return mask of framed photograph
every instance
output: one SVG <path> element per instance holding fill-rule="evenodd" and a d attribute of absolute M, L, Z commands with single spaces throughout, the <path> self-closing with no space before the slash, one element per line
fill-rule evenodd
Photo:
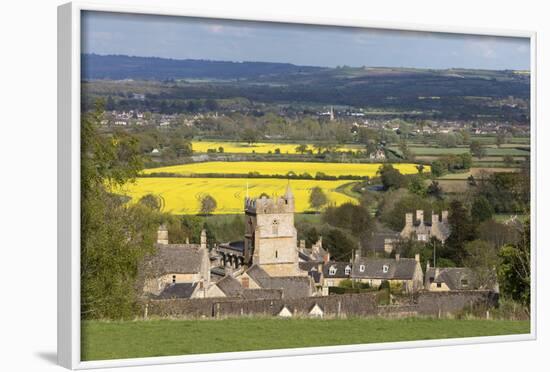
<path fill-rule="evenodd" d="M 195 11 L 73 2 L 58 7 L 58 356 L 60 365 L 74 369 L 390 349 L 534 339 L 536 335 L 535 292 L 536 124 L 535 116 L 536 38 L 535 32 L 417 26 L 294 16 L 283 18 Z"/>

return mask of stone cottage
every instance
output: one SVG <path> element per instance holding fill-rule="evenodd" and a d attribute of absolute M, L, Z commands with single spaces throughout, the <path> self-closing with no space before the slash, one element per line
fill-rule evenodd
<path fill-rule="evenodd" d="M 448 221 L 448 211 L 443 211 L 441 214 L 441 220 L 438 214 L 432 213 L 431 221 L 424 221 L 424 210 L 416 210 L 416 218 L 413 219 L 413 213 L 406 213 L 405 218 L 405 225 L 400 234 L 401 238 L 406 239 L 413 239 L 425 242 L 429 241 L 432 236 L 444 243 L 449 236 L 450 232 Z"/>
<path fill-rule="evenodd" d="M 408 258 L 400 258 L 400 254 L 396 254 L 395 259 L 387 258 L 367 258 L 357 257 L 353 263 L 351 275 L 351 280 L 363 283 L 367 283 L 373 287 L 379 287 L 384 281 L 388 281 L 391 285 L 401 285 L 405 292 L 415 292 L 423 289 L 423 273 L 421 268 L 419 255 L 417 254 L 414 259 Z"/>
<path fill-rule="evenodd" d="M 204 297 L 210 282 L 210 257 L 207 245 L 206 231 L 201 232 L 200 244 L 169 244 L 167 228 L 163 224 L 158 230 L 154 253 L 144 263 L 141 269 L 145 276 L 143 291 L 146 296 L 158 296 L 162 298 L 183 297 Z"/>

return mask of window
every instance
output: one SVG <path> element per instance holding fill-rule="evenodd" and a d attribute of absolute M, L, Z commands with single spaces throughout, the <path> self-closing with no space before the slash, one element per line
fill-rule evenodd
<path fill-rule="evenodd" d="M 434 281 L 434 277 L 430 277 L 429 280 L 430 283 L 433 283 Z"/>
<path fill-rule="evenodd" d="M 466 279 L 461 279 L 461 286 L 464 287 L 468 287 L 468 280 Z"/>
<path fill-rule="evenodd" d="M 275 219 L 274 221 L 273 219 L 272 226 L 272 234 L 278 234 L 278 231 L 279 221 Z"/>
<path fill-rule="evenodd" d="M 359 268 L 360 272 L 364 272 L 365 270 L 365 265 L 361 264 Z"/>
<path fill-rule="evenodd" d="M 275 251 L 275 258 L 278 258 L 278 251 Z"/>
<path fill-rule="evenodd" d="M 440 282 L 436 284 L 437 288 L 441 288 L 442 286 L 442 282 L 441 284 Z"/>
<path fill-rule="evenodd" d="M 335 275 L 337 271 L 337 269 L 333 264 L 329 269 L 329 275 Z"/>
<path fill-rule="evenodd" d="M 172 275 L 172 283 L 176 283 L 176 275 Z"/>
<path fill-rule="evenodd" d="M 351 268 L 348 264 L 345 269 L 345 275 L 349 275 L 351 271 Z"/>
<path fill-rule="evenodd" d="M 388 273 L 389 269 L 389 265 L 383 265 L 383 273 Z"/>

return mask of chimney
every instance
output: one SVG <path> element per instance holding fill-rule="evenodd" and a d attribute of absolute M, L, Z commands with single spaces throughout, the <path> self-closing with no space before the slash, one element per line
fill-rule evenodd
<path fill-rule="evenodd" d="M 439 214 L 436 213 L 432 211 L 432 215 L 431 219 L 432 225 L 436 225 L 439 221 Z"/>
<path fill-rule="evenodd" d="M 420 262 L 420 255 L 421 254 L 417 253 L 415 255 L 415 260 L 416 262 Z"/>
<path fill-rule="evenodd" d="M 423 220 L 424 215 L 424 211 L 422 210 L 417 210 L 416 213 L 416 218 L 420 225 L 424 223 L 424 218 Z"/>
<path fill-rule="evenodd" d="M 430 262 L 429 259 L 426 263 L 426 273 L 430 268 Z"/>
<path fill-rule="evenodd" d="M 185 244 L 190 244 L 189 239 L 189 237 L 186 237 L 185 242 Z"/>
<path fill-rule="evenodd" d="M 411 213 L 406 213 L 405 217 L 406 217 L 405 225 L 408 226 L 412 226 L 413 222 L 413 214 Z"/>
<path fill-rule="evenodd" d="M 200 244 L 201 249 L 206 249 L 207 247 L 207 239 L 206 230 L 204 229 L 201 231 Z"/>
<path fill-rule="evenodd" d="M 444 223 L 448 223 L 448 211 L 442 211 L 442 222 Z"/>
<path fill-rule="evenodd" d="M 305 239 L 304 241 L 303 239 L 299 241 L 299 248 L 302 250 L 306 248 L 306 246 Z"/>
<path fill-rule="evenodd" d="M 168 231 L 165 225 L 163 224 L 161 224 L 158 229 L 157 232 L 157 243 L 160 244 L 169 244 L 168 233 Z"/>
<path fill-rule="evenodd" d="M 398 261 L 400 260 L 400 253 L 396 253 L 395 256 L 395 260 Z"/>

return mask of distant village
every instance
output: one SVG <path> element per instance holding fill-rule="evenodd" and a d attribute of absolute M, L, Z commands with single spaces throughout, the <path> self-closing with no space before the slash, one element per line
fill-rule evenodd
<path fill-rule="evenodd" d="M 144 112 L 137 110 L 119 111 L 113 110 L 106 113 L 101 125 L 114 127 L 149 126 L 160 128 L 167 128 L 180 126 L 193 127 L 199 124 L 202 120 L 210 118 L 222 118 L 226 113 L 209 112 L 190 114 L 167 114 Z M 469 121 L 440 120 L 438 121 L 430 121 L 428 125 L 412 129 L 415 134 L 447 134 L 466 130 L 475 135 L 496 135 L 504 129 L 513 130 L 516 135 L 529 135 L 529 126 L 495 121 L 481 121 L 473 123 Z M 317 111 L 316 116 L 320 119 L 325 119 L 330 121 L 341 120 L 350 123 L 352 133 L 357 132 L 359 128 L 365 128 L 378 129 L 383 128 L 397 132 L 401 129 L 394 119 L 384 119 L 382 115 L 380 119 L 367 118 L 367 114 L 362 111 L 347 110 L 337 111 L 331 106 L 325 111 Z"/>

